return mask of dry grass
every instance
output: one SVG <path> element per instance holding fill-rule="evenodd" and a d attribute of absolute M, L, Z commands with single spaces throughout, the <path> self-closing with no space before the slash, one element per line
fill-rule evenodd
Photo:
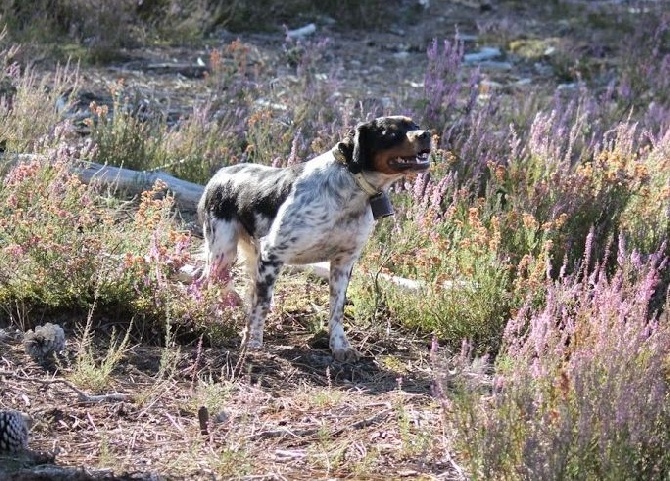
<path fill-rule="evenodd" d="M 503 463 L 528 452 L 496 436 L 495 429 L 546 428 L 545 420 L 524 424 L 503 402 L 497 412 L 508 425 L 490 420 L 501 393 L 494 376 L 523 372 L 526 360 L 468 358 L 498 345 L 504 326 L 526 293 L 530 307 L 544 302 L 550 247 L 569 248 L 572 259 L 581 258 L 584 243 L 568 245 L 562 234 L 583 234 L 606 213 L 625 211 L 628 232 L 642 232 L 635 245 L 650 253 L 667 234 L 667 119 L 643 114 L 639 130 L 654 129 L 659 138 L 645 137 L 654 149 L 623 151 L 622 159 L 648 160 L 650 179 L 634 203 L 622 205 L 636 177 L 617 167 L 619 156 L 602 157 L 601 178 L 588 169 L 544 183 L 527 180 L 564 155 L 565 145 L 576 137 L 575 152 L 595 152 L 586 141 L 630 115 L 626 98 L 589 103 L 593 118 L 566 115 L 552 124 L 546 96 L 579 98 L 576 84 L 557 91 L 556 84 L 592 78 L 593 100 L 602 96 L 622 50 L 617 15 L 602 15 L 602 26 L 560 14 L 567 2 L 552 2 L 554 15 L 544 16 L 545 2 L 495 2 L 495 12 L 486 14 L 449 0 L 434 0 L 418 26 L 409 18 L 403 30 L 347 31 L 342 20 L 334 26 L 318 22 L 318 36 L 290 43 L 270 9 L 276 35 L 254 33 L 239 41 L 231 34 L 196 45 L 128 50 L 123 65 L 77 70 L 76 85 L 113 93 L 114 116 L 91 125 L 96 160 L 150 169 L 169 165 L 173 174 L 203 183 L 220 164 L 244 161 L 286 164 L 328 149 L 343 129 L 372 114 L 410 113 L 441 135 L 440 159 L 419 196 L 413 184 L 397 197 L 397 216 L 381 223 L 356 270 L 346 311 L 348 336 L 365 357 L 354 366 L 334 363 L 323 331 L 328 311 L 328 286 L 302 275 L 282 276 L 268 324 L 264 352 L 240 353 L 237 333 L 242 326 L 243 313 L 218 310 L 216 288 L 201 300 L 184 295 L 184 287 L 171 282 L 167 272 L 199 247 L 158 188 L 144 196 L 140 209 L 81 187 L 84 195 L 59 197 L 52 180 L 21 184 L 26 198 L 48 193 L 27 204 L 22 217 L 9 201 L 0 220 L 13 249 L 2 250 L 0 329 L 0 408 L 16 408 L 32 414 L 31 456 L 13 460 L 0 456 L 0 479 L 48 479 L 465 479 L 480 476 L 478 464 L 495 467 L 494 447 Z M 0 37 L 1 63 L 37 64 L 26 72 L 10 69 L 4 81 L 18 90 L 14 102 L 0 101 L 7 152 L 40 152 L 62 147 L 84 152 L 78 132 L 60 129 L 52 106 L 59 88 L 48 87 L 39 76 L 49 77 L 50 52 L 27 61 L 34 49 L 23 49 L 18 58 Z M 479 33 L 479 42 L 466 45 L 471 52 L 489 43 L 506 49 L 513 70 L 483 69 L 480 85 L 468 83 L 477 67 L 462 66 L 450 89 L 439 76 L 424 83 L 427 63 L 450 60 L 424 54 L 432 39 L 449 40 L 456 24 L 464 34 Z M 24 353 L 19 332 L 47 321 L 64 325 L 68 346 L 57 365 L 45 370 Z M 599 30 L 618 33 L 602 52 L 583 53 L 561 42 L 537 45 L 555 74 L 536 73 L 534 51 L 523 54 L 511 45 L 515 39 L 541 39 L 567 31 L 576 44 L 597 44 Z M 431 288 L 412 296 L 374 285 L 374 273 L 386 270 L 424 280 Z M 625 77 L 636 103 L 651 91 L 665 107 L 665 76 L 639 74 L 632 67 Z M 21 278 L 28 265 L 15 257 L 41 226 L 40 261 L 59 249 L 60 256 Z M 155 104 L 176 123 L 144 122 L 122 112 L 136 98 Z M 210 63 L 207 77 L 184 77 L 175 70 L 158 73 L 147 66 L 175 60 Z M 131 41 L 142 41 L 143 31 L 106 30 L 92 15 L 65 37 L 75 40 L 92 28 Z M 478 177 L 497 166 L 484 198 L 474 199 L 472 191 L 442 179 Z M 473 343 L 459 363 L 427 340 L 432 329 L 453 347 L 466 337 Z M 508 152 L 510 123 L 517 128 L 523 146 L 535 124 L 540 145 L 529 150 L 530 168 L 522 151 Z M 544 231 L 563 224 L 547 216 L 555 205 L 578 207 L 555 242 Z M 109 259 L 122 254 L 127 264 L 116 286 L 113 274 L 89 276 L 93 259 L 108 272 Z M 479 288 L 473 293 L 443 289 L 442 283 L 463 278 Z M 201 1 L 144 0 L 143 6 L 202 5 Z M 109 281 L 106 307 L 90 279 Z M 626 145 L 623 127 L 607 155 Z M 104 53 L 107 46 L 101 37 L 88 54 Z M 639 458 L 668 460 L 665 449 Z M 655 303 L 669 308 L 666 286 Z M 516 270 L 513 292 L 503 275 Z M 51 304 L 29 290 L 54 294 Z M 528 405 L 548 399 L 531 392 Z M 88 331 L 80 326 L 95 306 Z M 204 435 L 199 413 L 209 413 Z M 52 1 L 40 0 L 38 18 Z M 575 465 L 588 478 L 590 464 Z M 455 419 L 460 393 L 464 407 Z M 86 210 L 82 198 L 97 200 Z M 429 122 L 427 104 L 436 103 Z M 76 289 L 61 289 L 78 280 Z M 115 51 L 118 38 L 107 41 Z M 123 1 L 132 10 L 139 3 Z M 569 437 L 561 446 L 575 446 Z"/>
<path fill-rule="evenodd" d="M 157 474 L 168 479 L 257 478 L 265 479 L 376 478 L 380 471 L 396 477 L 458 479 L 459 475 L 449 458 L 448 440 L 444 433 L 439 404 L 430 396 L 432 373 L 423 355 L 424 344 L 408 341 L 394 350 L 384 346 L 387 356 L 367 357 L 357 365 L 334 365 L 327 350 L 309 346 L 323 341 L 299 324 L 304 321 L 295 313 L 292 321 L 281 328 L 270 320 L 270 337 L 263 353 L 240 353 L 237 348 L 229 349 L 176 346 L 161 347 L 128 346 L 103 389 L 88 392 L 75 375 L 81 361 L 73 331 L 68 329 L 68 347 L 58 367 L 50 373 L 29 359 L 17 337 L 6 335 L 0 343 L 3 404 L 25 406 L 34 418 L 30 446 L 34 451 L 55 453 L 58 466 L 86 466 L 96 480 L 112 469 L 116 476 L 133 473 L 141 479 Z M 204 406 L 209 414 L 207 434 L 202 434 L 197 413 Z M 370 343 L 372 349 L 396 341 L 379 333 Z M 111 398 L 92 403 L 85 395 L 114 394 Z M 105 358 L 110 352 L 104 345 L 96 350 L 97 358 Z M 355 340 L 370 333 L 353 332 Z"/>

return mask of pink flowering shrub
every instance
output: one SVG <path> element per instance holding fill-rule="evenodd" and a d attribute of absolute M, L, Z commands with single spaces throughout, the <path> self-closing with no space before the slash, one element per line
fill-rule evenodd
<path fill-rule="evenodd" d="M 68 164 L 59 158 L 50 164 L 38 159 L 16 165 L 4 178 L 0 191 L 0 226 L 2 277 L 0 281 L 0 297 L 5 302 L 13 298 L 33 299 L 47 305 L 85 304 L 92 301 L 97 281 L 104 282 L 105 276 L 97 277 L 102 268 L 100 255 L 103 240 L 98 233 L 109 228 L 113 222 L 111 216 L 103 216 L 97 208 L 95 194 L 68 171 Z"/>
<path fill-rule="evenodd" d="M 67 150 L 58 150 L 49 157 L 37 157 L 31 160 L 17 163 L 4 177 L 0 188 L 0 305 L 9 312 L 18 304 L 28 307 L 55 309 L 88 309 L 95 304 L 97 310 L 118 309 L 153 322 L 181 322 L 196 330 L 211 318 L 217 309 L 225 309 L 224 296 L 216 287 L 184 286 L 174 279 L 181 266 L 192 261 L 191 234 L 179 228 L 173 212 L 173 200 L 160 183 L 143 193 L 132 218 L 128 219 L 127 206 L 105 199 L 95 186 L 82 184 L 73 172 L 76 162 Z"/>
<path fill-rule="evenodd" d="M 455 438 L 474 479 L 662 479 L 670 465 L 670 424 L 668 360 L 670 355 L 670 329 L 667 312 L 650 311 L 650 302 L 660 289 L 667 295 L 666 287 L 659 283 L 669 260 L 660 253 L 645 257 L 636 251 L 629 252 L 622 239 L 613 255 L 616 259 L 616 269 L 609 274 L 605 259 L 592 260 L 594 233 L 588 235 L 582 267 L 576 272 L 545 280 L 546 300 L 542 305 L 524 304 L 508 323 L 503 336 L 503 346 L 496 360 L 491 392 L 483 395 L 461 383 L 452 394 L 444 395 L 447 419 L 459 431 Z"/>

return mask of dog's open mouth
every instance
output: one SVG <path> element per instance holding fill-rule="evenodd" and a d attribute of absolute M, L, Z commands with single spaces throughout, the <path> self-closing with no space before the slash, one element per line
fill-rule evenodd
<path fill-rule="evenodd" d="M 417 156 L 399 157 L 390 160 L 389 163 L 390 167 L 400 171 L 408 170 L 419 171 L 428 169 L 430 166 L 430 149 L 421 151 Z"/>

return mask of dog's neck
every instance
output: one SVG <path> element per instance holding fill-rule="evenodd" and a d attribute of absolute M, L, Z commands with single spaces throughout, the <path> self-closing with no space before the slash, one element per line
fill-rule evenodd
<path fill-rule="evenodd" d="M 376 187 L 369 182 L 361 171 L 358 173 L 352 174 L 358 186 L 371 197 L 381 194 L 382 190 Z M 348 167 L 348 160 L 345 154 L 340 150 L 339 146 L 335 146 L 332 150 L 334 156 L 336 161 Z"/>
<path fill-rule="evenodd" d="M 365 176 L 362 172 L 356 173 L 351 173 L 357 184 L 368 196 L 374 219 L 386 217 L 394 214 L 394 210 L 386 193 L 384 187 L 388 187 L 385 182 L 380 182 L 381 188 L 375 187 Z M 333 156 L 338 163 L 348 166 L 346 155 L 337 146 L 332 149 Z M 370 173 L 374 177 L 378 177 Z"/>

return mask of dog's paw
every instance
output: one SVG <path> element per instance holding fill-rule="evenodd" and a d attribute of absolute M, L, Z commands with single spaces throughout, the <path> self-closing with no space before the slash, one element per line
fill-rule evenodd
<path fill-rule="evenodd" d="M 360 353 L 358 353 L 355 349 L 351 348 L 345 348 L 343 349 L 333 349 L 332 352 L 334 359 L 339 362 L 344 363 L 354 362 L 358 361 L 360 357 Z"/>

